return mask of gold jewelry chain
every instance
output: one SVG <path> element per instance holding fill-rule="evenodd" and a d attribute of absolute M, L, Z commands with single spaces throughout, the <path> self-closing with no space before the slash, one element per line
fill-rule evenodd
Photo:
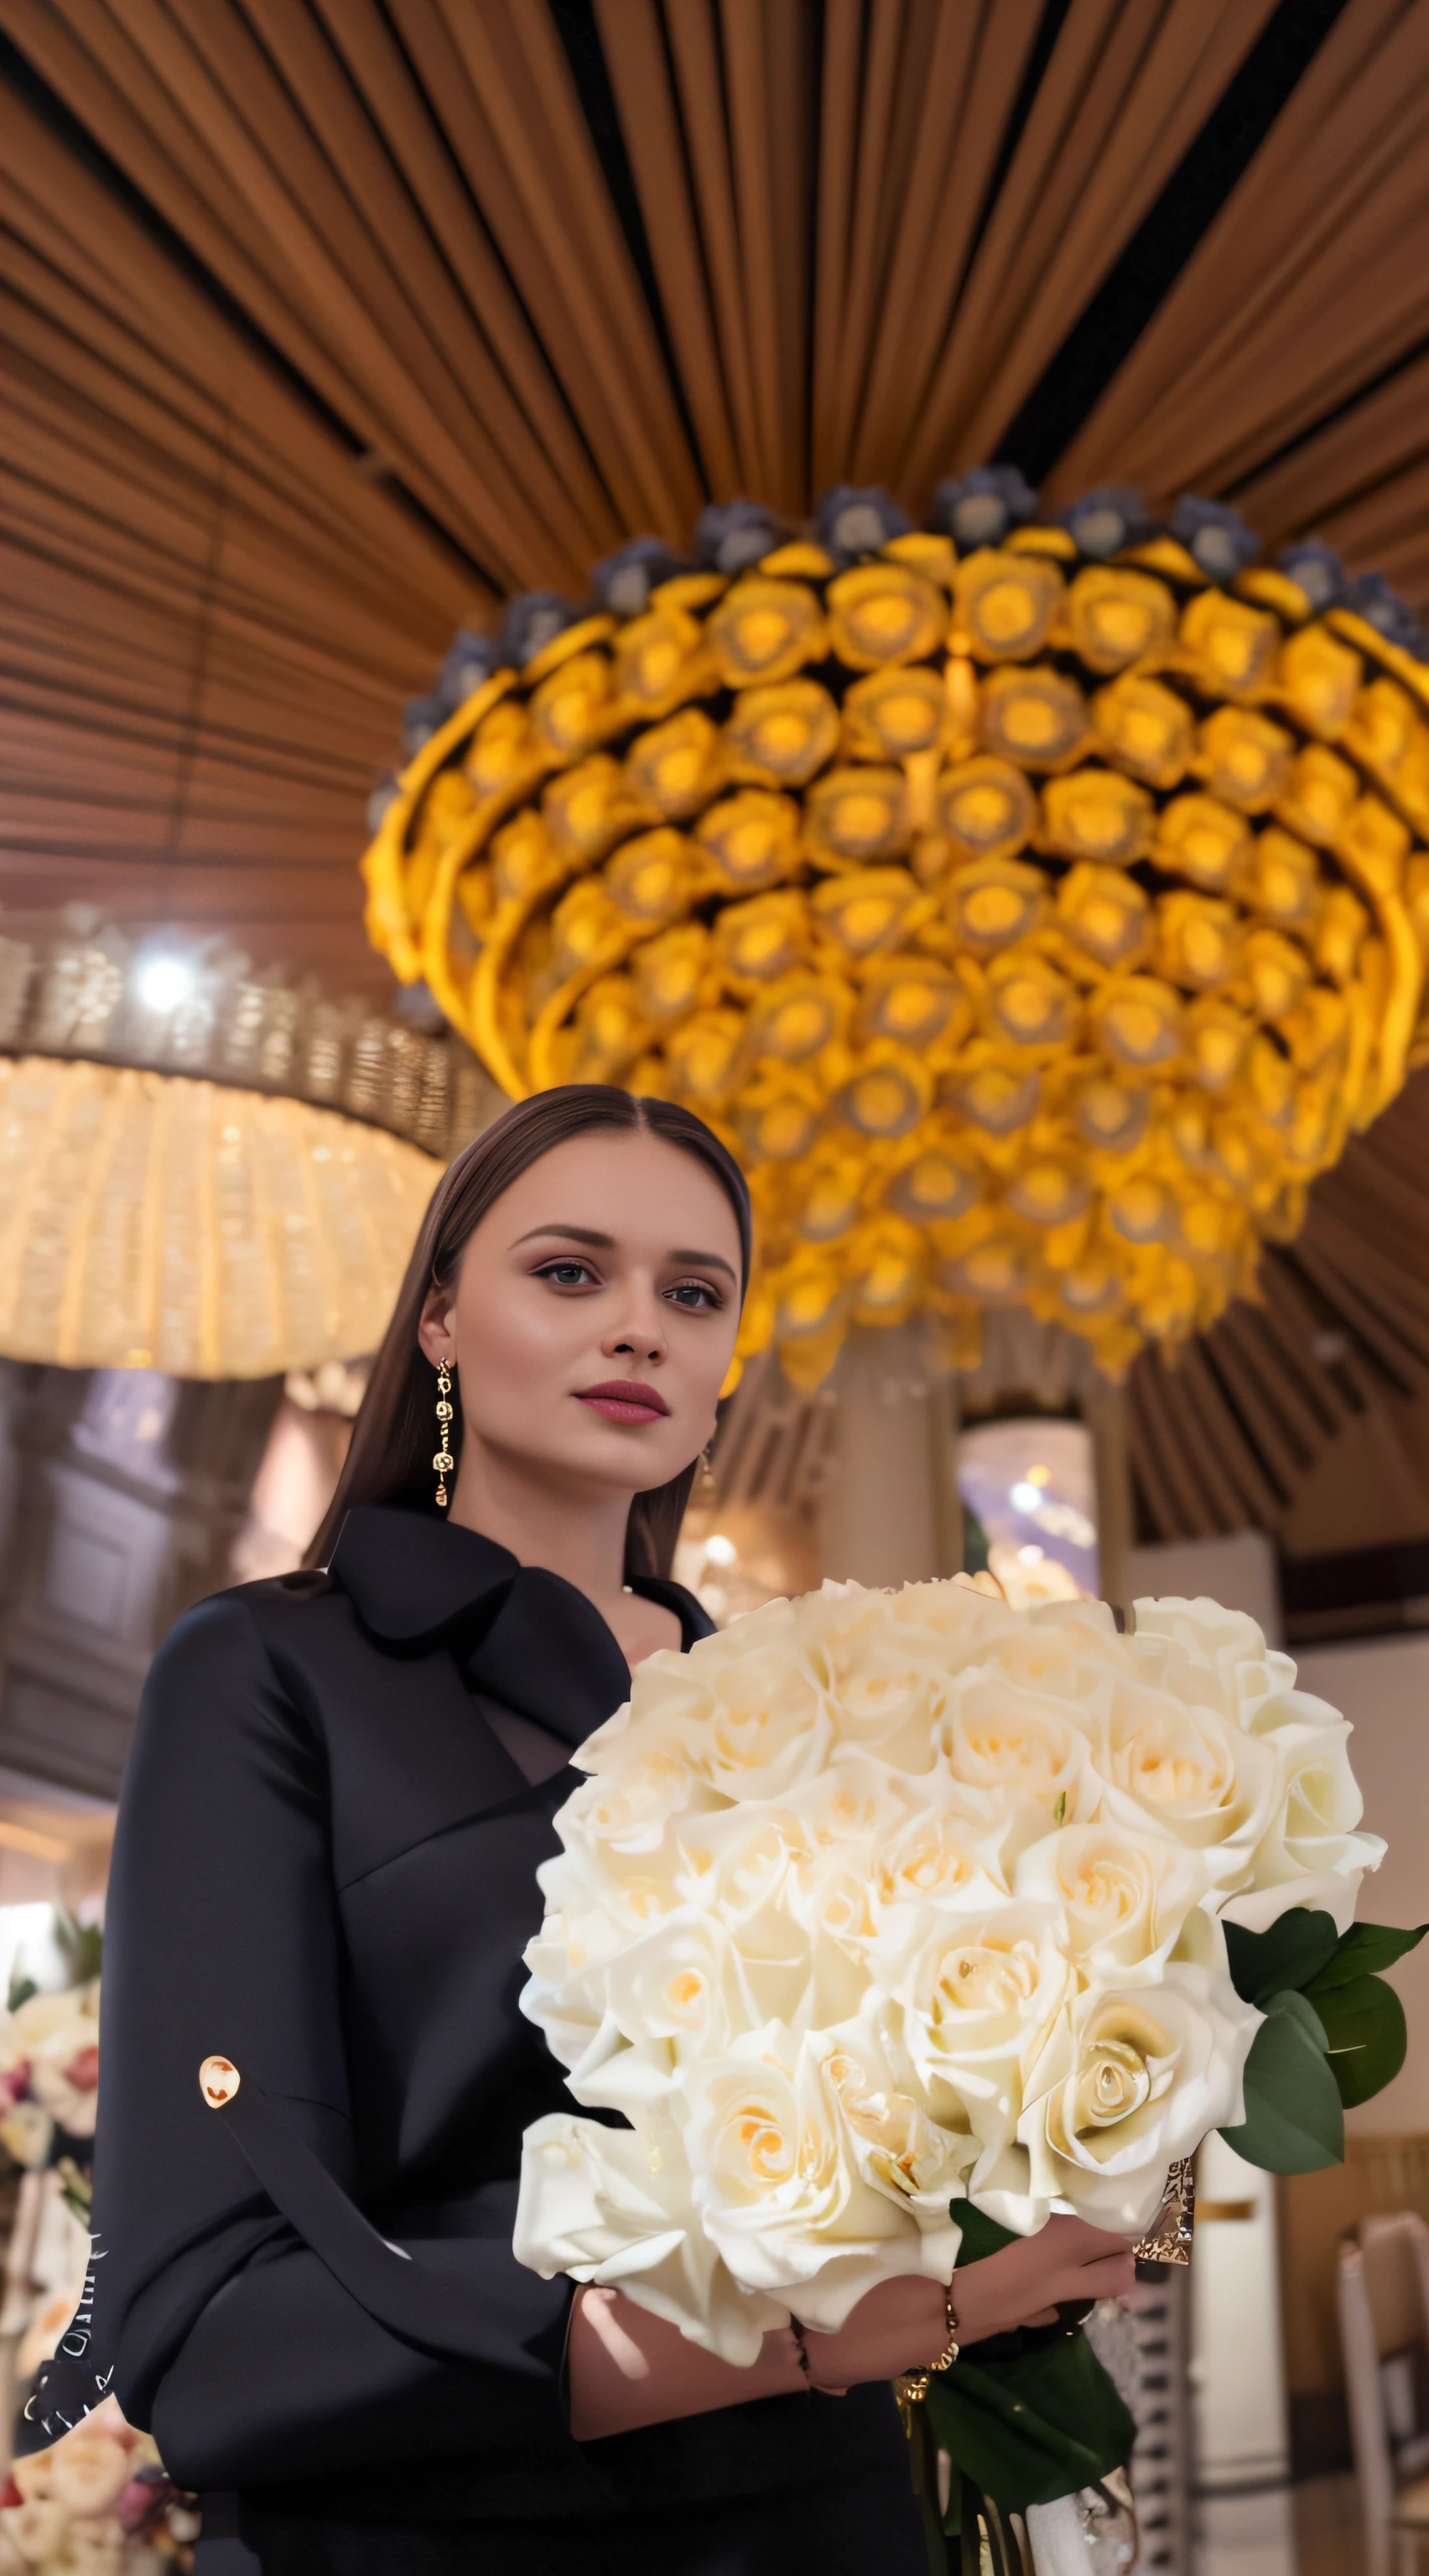
<path fill-rule="evenodd" d="M 907 2409 L 925 2399 L 932 2377 L 949 2369 L 958 2359 L 960 2348 L 960 2331 L 954 2308 L 952 2284 L 945 2291 L 945 2323 L 947 2339 L 945 2348 L 936 2360 L 924 2368 L 898 2375 L 893 2382 L 894 2393 L 901 2412 L 906 2415 Z"/>

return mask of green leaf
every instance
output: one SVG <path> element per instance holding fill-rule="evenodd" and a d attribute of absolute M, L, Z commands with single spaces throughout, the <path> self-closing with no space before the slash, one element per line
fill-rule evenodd
<path fill-rule="evenodd" d="M 1367 1923 L 1354 1923 L 1341 1938 L 1327 1964 L 1314 1975 L 1313 1986 L 1320 1991 L 1379 1973 L 1416 1948 L 1429 1930 L 1429 1924 L 1408 1930 Z"/>
<path fill-rule="evenodd" d="M 964 2360 L 931 2380 L 925 2401 L 930 2427 L 959 2470 L 992 2498 L 1003 2513 L 1024 2511 L 1030 2503 L 1050 2502 L 1128 2464 L 1135 2435 L 1135 2423 L 1082 2332 L 1061 2335 L 1045 2347 L 996 2364 Z"/>
<path fill-rule="evenodd" d="M 1339 1938 L 1332 1916 L 1318 1909 L 1291 1908 L 1263 1933 L 1254 1933 L 1232 1922 L 1224 1925 L 1231 1976 L 1239 1996 L 1263 2010 L 1277 1993 L 1301 1989 L 1324 1968 L 1335 1953 Z"/>
<path fill-rule="evenodd" d="M 1353 1981 L 1314 1989 L 1309 1997 L 1326 2031 L 1330 2065 L 1344 2107 L 1354 2107 L 1378 2094 L 1402 2068 L 1407 2050 L 1407 2031 L 1403 2005 L 1392 1987 L 1378 1976 L 1363 1976 Z"/>
<path fill-rule="evenodd" d="M 1245 2069 L 1245 2123 L 1220 2130 L 1229 2145 L 1250 2163 L 1271 2172 L 1291 2174 L 1318 2170 L 1344 2160 L 1343 2104 L 1327 2053 L 1327 2034 L 1314 2008 L 1298 1992 L 1286 1991 L 1271 1997 L 1265 2020 L 1254 2039 Z"/>
<path fill-rule="evenodd" d="M 951 2203 L 951 2215 L 962 2230 L 962 2238 L 956 2260 L 956 2268 L 963 2268 L 1001 2250 L 1017 2240 L 1015 2232 L 1001 2225 L 970 2200 L 958 2200 Z"/>

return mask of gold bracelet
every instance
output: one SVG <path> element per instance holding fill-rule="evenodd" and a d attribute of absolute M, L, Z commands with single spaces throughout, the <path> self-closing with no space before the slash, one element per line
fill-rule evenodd
<path fill-rule="evenodd" d="M 932 2376 L 943 2373 L 955 2363 L 960 2352 L 959 2329 L 954 2309 L 952 2285 L 950 2283 L 945 2293 L 945 2323 L 947 2338 L 945 2349 L 936 2361 L 924 2368 L 898 2375 L 893 2382 L 895 2396 L 902 2411 L 926 2398 Z"/>

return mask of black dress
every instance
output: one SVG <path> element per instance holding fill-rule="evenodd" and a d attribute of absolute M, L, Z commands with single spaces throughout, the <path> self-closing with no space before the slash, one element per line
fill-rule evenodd
<path fill-rule="evenodd" d="M 560 2069 L 518 2008 L 524 1946 L 541 1919 L 535 1868 L 558 1847 L 551 1819 L 576 1782 L 567 1766 L 535 1778 L 552 1735 L 573 1750 L 628 1694 L 629 1672 L 611 1631 L 582 1593 L 467 1530 L 394 1507 L 361 1507 L 345 1523 L 326 1587 L 274 1581 L 227 1592 L 187 1615 L 154 1663 L 122 1801 L 109 1902 L 96 2186 L 95 2358 L 111 2352 L 125 2414 L 154 2433 L 171 2473 L 189 2487 L 237 2493 L 237 2526 L 269 2576 L 787 2576 L 806 2563 L 827 2576 L 918 2576 L 925 2558 L 890 2392 L 769 2399 L 580 2446 L 569 2433 L 560 2383 L 571 2286 L 524 2270 L 511 2249 L 522 2133 L 536 2117 L 568 2104 Z M 242 2080 L 230 2108 L 214 2111 L 201 2098 L 197 2070 L 211 2054 L 231 2059 Z M 679 1612 L 687 1648 L 710 1624 L 679 1586 L 638 1587 Z"/>

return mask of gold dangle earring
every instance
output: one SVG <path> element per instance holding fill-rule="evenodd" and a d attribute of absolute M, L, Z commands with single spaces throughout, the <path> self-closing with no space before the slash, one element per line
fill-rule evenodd
<path fill-rule="evenodd" d="M 436 1417 L 439 1429 L 440 1447 L 431 1464 L 439 1477 L 435 1499 L 438 1508 L 446 1509 L 449 1503 L 446 1481 L 447 1473 L 454 1472 L 455 1461 L 450 1449 L 449 1427 L 454 1417 L 454 1409 L 450 1403 L 451 1381 L 448 1362 L 445 1358 L 438 1361 Z"/>

